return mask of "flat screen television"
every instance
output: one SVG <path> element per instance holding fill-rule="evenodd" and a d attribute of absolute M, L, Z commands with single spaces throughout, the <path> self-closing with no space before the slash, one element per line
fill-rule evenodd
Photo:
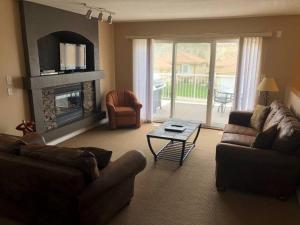
<path fill-rule="evenodd" d="M 73 70 L 82 70 L 86 69 L 86 45 L 84 44 L 61 43 L 60 43 L 60 70 L 64 71 Z"/>

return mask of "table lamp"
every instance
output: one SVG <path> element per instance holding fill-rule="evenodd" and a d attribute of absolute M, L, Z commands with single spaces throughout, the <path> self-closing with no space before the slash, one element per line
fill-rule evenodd
<path fill-rule="evenodd" d="M 263 92 L 264 92 L 265 101 L 265 105 L 267 105 L 268 104 L 269 92 L 278 92 L 279 90 L 278 85 L 277 87 L 276 81 L 272 78 L 267 77 L 265 76 L 258 86 L 257 90 Z"/>

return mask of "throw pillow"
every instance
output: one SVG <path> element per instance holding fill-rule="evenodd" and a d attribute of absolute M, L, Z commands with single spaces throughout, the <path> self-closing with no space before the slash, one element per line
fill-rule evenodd
<path fill-rule="evenodd" d="M 54 146 L 40 145 L 26 145 L 21 147 L 20 155 L 23 156 L 33 158 L 38 160 L 42 160 L 56 164 L 72 167 L 80 170 L 85 176 L 87 182 L 90 182 L 94 180 L 99 176 L 99 172 L 97 166 L 97 162 L 94 155 L 87 151 L 83 151 L 78 149 L 74 149 Z"/>
<path fill-rule="evenodd" d="M 252 116 L 251 117 L 250 122 L 250 126 L 258 131 L 261 131 L 264 125 L 266 119 L 269 113 L 270 109 L 270 107 L 260 105 L 256 105 Z"/>
<path fill-rule="evenodd" d="M 279 123 L 278 127 L 279 131 L 276 137 L 272 148 L 280 152 L 290 154 L 294 154 L 300 146 L 300 122 L 294 117 L 287 116 Z"/>
<path fill-rule="evenodd" d="M 81 147 L 80 150 L 87 151 L 94 154 L 97 161 L 98 168 L 99 170 L 105 168 L 108 164 L 110 161 L 112 155 L 112 151 L 110 151 L 94 147 Z"/>
<path fill-rule="evenodd" d="M 0 152 L 3 152 L 13 154 L 19 154 L 21 146 L 27 144 L 19 138 L 11 135 L 4 134 L 0 134 Z"/>
<path fill-rule="evenodd" d="M 259 132 L 256 136 L 255 140 L 251 147 L 255 148 L 270 149 L 271 149 L 275 139 L 277 132 L 277 130 L 278 124 L 273 124 L 272 126 L 266 129 L 261 132 Z"/>

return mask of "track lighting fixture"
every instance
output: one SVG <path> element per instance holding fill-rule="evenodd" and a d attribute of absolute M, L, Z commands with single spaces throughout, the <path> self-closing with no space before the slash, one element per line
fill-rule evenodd
<path fill-rule="evenodd" d="M 98 16 L 98 20 L 99 22 L 103 22 L 103 12 L 101 10 Z"/>
<path fill-rule="evenodd" d="M 86 18 L 90 20 L 91 18 L 92 20 L 92 11 L 93 10 L 89 9 L 86 14 Z"/>
<path fill-rule="evenodd" d="M 104 8 L 95 7 L 88 5 L 85 3 L 81 3 L 79 4 L 86 8 L 88 9 L 88 10 L 86 14 L 86 18 L 90 20 L 91 18 L 92 20 L 93 12 L 99 12 L 98 17 L 97 17 L 99 22 L 103 22 L 104 20 L 104 14 L 109 14 L 109 16 L 107 18 L 107 23 L 112 24 L 113 18 L 112 20 L 112 15 L 115 15 L 115 13 Z"/>
<path fill-rule="evenodd" d="M 108 17 L 107 22 L 110 24 L 112 24 L 112 18 L 111 13 Z"/>

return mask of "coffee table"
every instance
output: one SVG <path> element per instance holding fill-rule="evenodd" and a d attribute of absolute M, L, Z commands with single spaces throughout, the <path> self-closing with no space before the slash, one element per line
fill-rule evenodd
<path fill-rule="evenodd" d="M 201 127 L 201 123 L 193 121 L 189 121 L 176 119 L 170 119 L 158 127 L 154 129 L 147 134 L 147 140 L 150 150 L 154 157 L 154 160 L 163 159 L 168 160 L 175 161 L 179 162 L 180 166 L 184 163 L 183 162 L 194 147 L 200 132 Z M 151 142 L 151 138 L 153 138 L 169 140 L 170 141 L 159 150 L 160 151 L 155 152 L 152 146 Z M 184 126 L 186 129 L 182 132 L 166 131 L 165 128 L 171 125 L 177 125 Z M 196 136 L 192 142 L 187 142 L 191 135 L 197 130 Z"/>

